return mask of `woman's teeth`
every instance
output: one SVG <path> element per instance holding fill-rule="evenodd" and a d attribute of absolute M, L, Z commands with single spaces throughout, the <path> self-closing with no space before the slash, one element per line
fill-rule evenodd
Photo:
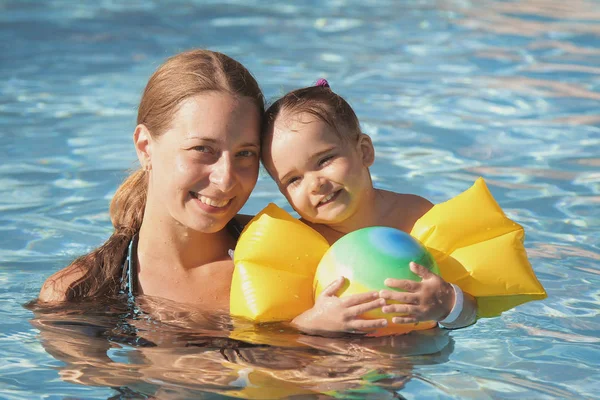
<path fill-rule="evenodd" d="M 220 208 L 224 207 L 229 204 L 230 200 L 219 200 L 221 201 L 216 200 L 203 196 L 198 195 L 198 199 L 203 203 L 216 208 Z"/>

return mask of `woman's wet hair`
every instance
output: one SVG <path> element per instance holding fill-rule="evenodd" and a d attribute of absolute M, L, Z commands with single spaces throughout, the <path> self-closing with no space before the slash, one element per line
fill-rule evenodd
<path fill-rule="evenodd" d="M 264 98 L 257 82 L 248 70 L 240 63 L 224 54 L 207 50 L 198 49 L 178 54 L 170 58 L 156 70 L 149 80 L 143 93 L 138 110 L 137 123 L 145 125 L 153 138 L 158 137 L 168 130 L 176 113 L 184 100 L 197 95 L 212 92 L 227 93 L 232 95 L 251 99 L 255 103 L 259 116 L 264 114 Z M 66 291 L 66 301 L 75 301 L 88 298 L 118 295 L 120 288 L 121 268 L 125 258 L 128 246 L 134 235 L 139 231 L 142 224 L 148 189 L 148 175 L 145 170 L 139 169 L 126 178 L 117 190 L 110 205 L 110 217 L 115 230 L 111 236 L 102 246 L 74 261 L 69 268 L 80 268 L 84 272 L 81 278 L 73 282 Z"/>
<path fill-rule="evenodd" d="M 315 85 L 291 91 L 273 103 L 267 110 L 264 117 L 261 138 L 270 137 L 273 133 L 275 121 L 279 118 L 292 118 L 305 113 L 311 115 L 332 127 L 340 139 L 345 140 L 357 139 L 361 132 L 359 121 L 354 111 L 347 101 L 339 95 L 332 91 L 327 81 L 320 78 Z"/>

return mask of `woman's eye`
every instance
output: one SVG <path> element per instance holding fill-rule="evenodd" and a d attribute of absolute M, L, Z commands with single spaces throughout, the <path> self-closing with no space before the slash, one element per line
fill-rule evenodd
<path fill-rule="evenodd" d="M 207 153 L 211 152 L 211 148 L 207 146 L 196 146 L 192 148 L 194 150 L 203 153 Z"/>
<path fill-rule="evenodd" d="M 257 154 L 253 151 L 249 150 L 243 150 L 245 151 L 241 151 L 236 154 L 240 157 L 246 158 L 251 157 L 253 157 Z"/>

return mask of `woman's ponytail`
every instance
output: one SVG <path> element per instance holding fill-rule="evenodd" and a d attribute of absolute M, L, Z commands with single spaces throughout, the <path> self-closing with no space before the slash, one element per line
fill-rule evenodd
<path fill-rule="evenodd" d="M 115 230 L 132 230 L 134 233 L 139 231 L 142 223 L 146 200 L 148 187 L 147 183 L 148 175 L 145 170 L 139 169 L 128 177 L 120 186 L 117 190 L 110 204 L 110 217 Z"/>
<path fill-rule="evenodd" d="M 92 252 L 77 259 L 70 266 L 74 268 L 79 268 L 85 271 L 81 278 L 73 282 L 66 291 L 66 301 L 78 301 L 87 298 L 109 297 L 117 295 L 119 291 L 122 272 L 122 267 L 128 246 L 133 237 L 139 230 L 142 224 L 147 194 L 147 173 L 140 169 L 129 176 L 118 188 L 111 202 L 110 209 L 110 217 L 115 230 L 109 239 L 101 246 Z"/>

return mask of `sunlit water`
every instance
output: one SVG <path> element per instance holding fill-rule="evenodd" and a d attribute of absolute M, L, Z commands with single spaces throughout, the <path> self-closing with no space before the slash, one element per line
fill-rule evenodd
<path fill-rule="evenodd" d="M 0 4 L 0 352 L 0 397 L 10 399 L 57 398 L 202 398 L 236 397 L 473 398 L 598 398 L 600 346 L 600 250 L 600 2 L 575 0 L 485 1 L 321 1 L 268 3 L 259 1 L 98 1 L 91 2 L 2 0 Z M 45 278 L 106 239 L 111 230 L 107 209 L 111 196 L 136 159 L 131 144 L 137 103 L 148 76 L 167 56 L 192 47 L 206 47 L 224 52 L 243 62 L 256 76 L 269 99 L 323 77 L 356 108 L 364 129 L 374 139 L 378 158 L 372 172 L 379 187 L 419 194 L 439 203 L 469 187 L 481 175 L 506 213 L 526 228 L 526 247 L 534 268 L 549 298 L 527 304 L 458 332 L 439 330 L 382 340 L 350 338 L 331 339 L 301 335 L 283 327 L 234 326 L 225 316 L 212 316 L 154 299 L 142 299 L 138 312 L 119 305 L 85 305 L 64 309 L 26 309 L 22 305 L 35 298 Z M 286 204 L 265 175 L 243 211 L 254 214 L 270 201 Z"/>

